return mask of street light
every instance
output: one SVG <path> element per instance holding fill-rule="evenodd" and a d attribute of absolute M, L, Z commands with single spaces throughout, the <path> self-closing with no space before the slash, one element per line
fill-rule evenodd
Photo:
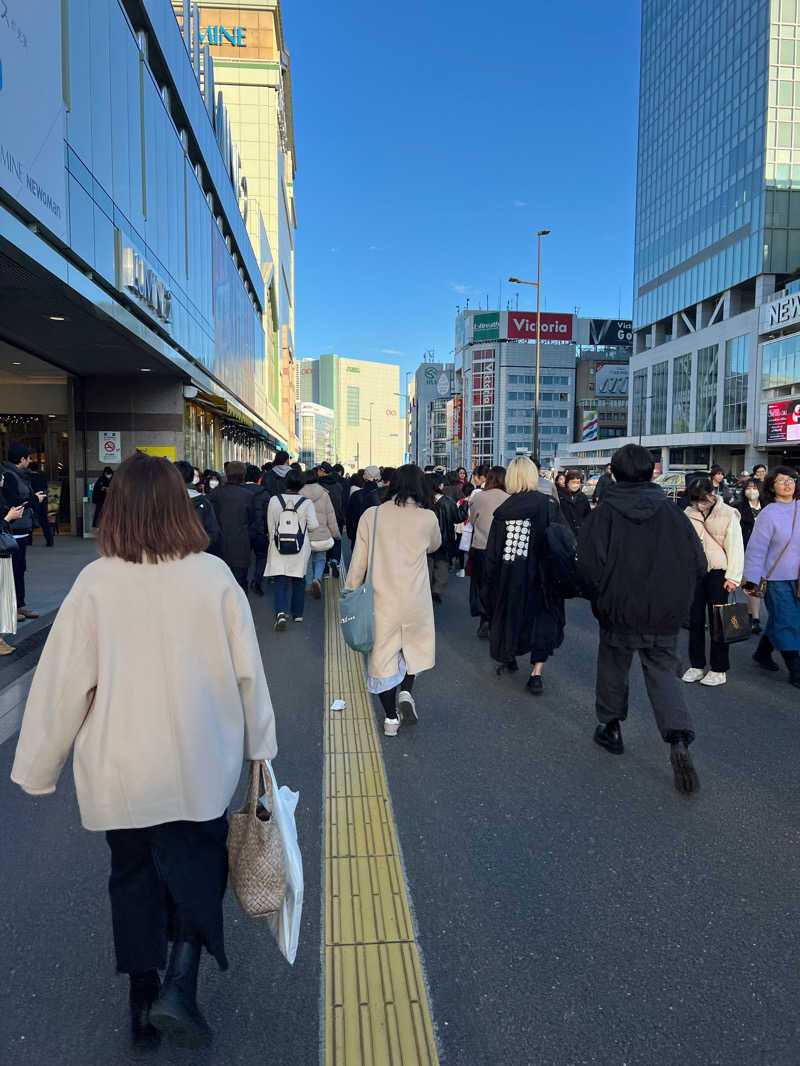
<path fill-rule="evenodd" d="M 370 426 L 369 437 L 369 465 L 372 465 L 372 430 L 374 401 L 369 403 L 370 413 L 369 418 L 361 418 L 360 422 L 368 421 Z"/>
<path fill-rule="evenodd" d="M 535 400 L 533 430 L 533 455 L 534 461 L 539 462 L 539 418 L 540 384 L 541 304 L 541 245 L 542 237 L 550 234 L 551 230 L 542 230 L 537 232 L 537 280 L 533 282 L 514 277 L 509 278 L 509 283 L 524 284 L 536 287 L 537 291 L 536 326 L 536 358 L 535 381 Z"/>

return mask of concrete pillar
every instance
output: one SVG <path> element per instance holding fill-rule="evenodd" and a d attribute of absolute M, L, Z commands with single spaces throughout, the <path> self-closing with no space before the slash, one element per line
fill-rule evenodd
<path fill-rule="evenodd" d="M 755 300 L 756 306 L 769 301 L 770 297 L 775 293 L 775 274 L 763 274 L 756 277 L 756 293 Z"/>

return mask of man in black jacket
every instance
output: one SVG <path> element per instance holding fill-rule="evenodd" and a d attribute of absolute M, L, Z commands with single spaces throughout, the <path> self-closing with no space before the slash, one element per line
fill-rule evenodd
<path fill-rule="evenodd" d="M 25 575 L 27 568 L 27 548 L 31 542 L 36 510 L 46 498 L 46 493 L 36 493 L 31 486 L 28 471 L 30 450 L 25 444 L 15 443 L 9 449 L 7 461 L 3 463 L 4 482 L 3 493 L 9 507 L 24 507 L 23 516 L 11 523 L 11 529 L 19 547 L 11 554 L 17 606 L 17 621 L 39 618 L 38 613 L 26 606 L 25 585 Z"/>
<path fill-rule="evenodd" d="M 599 721 L 594 740 L 611 753 L 620 754 L 624 751 L 620 725 L 628 713 L 628 677 L 634 651 L 639 653 L 648 693 L 662 738 L 671 745 L 670 758 L 678 791 L 694 792 L 700 785 L 687 747 L 695 737 L 678 674 L 677 639 L 694 594 L 696 582 L 707 570 L 699 539 L 682 513 L 668 500 L 660 487 L 651 483 L 654 465 L 648 450 L 630 443 L 615 453 L 611 464 L 616 483 L 608 487 L 600 503 L 582 525 L 578 541 L 578 568 L 591 596 L 593 612 L 600 625 L 596 688 L 596 711 Z"/>
<path fill-rule="evenodd" d="M 289 461 L 290 457 L 288 451 L 280 450 L 276 454 L 271 468 L 261 476 L 261 486 L 267 490 L 269 497 L 285 493 L 285 479 L 290 467 Z"/>
<path fill-rule="evenodd" d="M 361 517 L 368 508 L 380 505 L 381 501 L 378 483 L 380 479 L 380 469 L 375 466 L 367 466 L 364 472 L 364 487 L 352 494 L 347 502 L 346 513 L 346 524 L 347 534 L 352 544 L 355 543 L 357 529 Z"/>
<path fill-rule="evenodd" d="M 192 464 L 184 460 L 175 463 L 176 468 L 183 478 L 191 502 L 209 538 L 208 553 L 221 557 L 221 530 L 214 510 L 209 500 L 197 490 L 195 479 L 195 469 Z"/>
<path fill-rule="evenodd" d="M 244 488 L 253 495 L 253 519 L 250 532 L 251 546 L 254 558 L 253 569 L 253 578 L 249 587 L 259 596 L 263 596 L 262 580 L 266 567 L 268 552 L 267 511 L 271 493 L 259 482 L 260 471 L 255 465 L 247 463 Z"/>
<path fill-rule="evenodd" d="M 592 498 L 592 503 L 596 505 L 601 501 L 608 487 L 615 482 L 611 473 L 611 463 L 607 463 L 604 469 L 604 473 L 597 480 Z"/>
<path fill-rule="evenodd" d="M 320 466 L 319 482 L 328 493 L 331 501 L 340 531 L 345 530 L 346 526 L 346 507 L 349 495 L 349 487 L 344 478 L 344 469 L 339 463 L 332 467 L 328 462 L 323 462 Z M 326 568 L 330 567 L 330 572 L 334 578 L 338 578 L 342 547 L 341 539 L 334 540 L 334 546 L 328 550 L 326 557 Z"/>
<path fill-rule="evenodd" d="M 244 486 L 246 469 L 243 463 L 231 460 L 224 465 L 226 482 L 210 493 L 208 499 L 212 505 L 222 533 L 222 546 L 221 557 L 228 564 L 236 579 L 246 593 L 248 592 L 248 574 L 251 548 L 250 537 L 254 517 L 253 496 Z"/>
<path fill-rule="evenodd" d="M 458 506 L 452 498 L 445 494 L 447 478 L 444 474 L 434 474 L 427 475 L 434 500 L 434 507 L 440 527 L 441 545 L 434 553 L 428 556 L 429 572 L 433 602 L 437 605 L 442 603 L 444 593 L 448 580 L 450 563 L 458 551 L 458 539 L 454 528 L 459 521 Z"/>

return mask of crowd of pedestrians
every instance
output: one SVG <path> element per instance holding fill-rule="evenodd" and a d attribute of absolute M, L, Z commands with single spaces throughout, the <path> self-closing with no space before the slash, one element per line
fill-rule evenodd
<path fill-rule="evenodd" d="M 752 632 L 760 637 L 753 659 L 764 671 L 778 672 L 780 654 L 792 685 L 800 688 L 800 488 L 794 468 L 756 469 L 733 487 L 718 469 L 692 474 L 676 503 L 654 481 L 653 455 L 637 444 L 620 447 L 589 496 L 581 471 L 569 469 L 548 483 L 530 458 L 467 470 L 368 467 L 347 479 L 342 468 L 325 463 L 305 471 L 283 451 L 263 467 L 227 461 L 223 474 L 136 453 L 94 487 L 100 559 L 83 570 L 61 607 L 41 658 L 24 717 L 12 777 L 32 795 L 50 794 L 73 744 L 79 804 L 85 828 L 105 831 L 110 851 L 112 924 L 119 972 L 130 974 L 131 1029 L 136 1047 L 155 1047 L 165 1031 L 196 1047 L 208 1042 L 211 1033 L 195 998 L 202 947 L 226 967 L 221 905 L 227 873 L 227 811 L 243 759 L 272 758 L 276 752 L 274 720 L 248 599 L 271 589 L 276 633 L 303 622 L 306 598 L 337 594 L 341 551 L 345 535 L 352 547 L 344 588 L 357 589 L 370 575 L 375 638 L 366 658 L 366 686 L 380 704 L 386 738 L 420 719 L 415 681 L 436 664 L 435 608 L 444 601 L 452 574 L 469 576 L 469 610 L 493 662 L 497 692 L 527 655 L 525 691 L 538 700 L 558 688 L 543 676 L 565 639 L 568 599 L 587 598 L 598 624 L 594 741 L 609 754 L 623 755 L 632 660 L 638 654 L 658 731 L 668 748 L 675 788 L 689 794 L 700 786 L 689 748 L 696 734 L 686 697 L 688 684 L 725 685 L 730 669 L 729 647 L 713 624 L 716 612 L 741 589 L 748 597 Z M 25 474 L 28 452 L 19 445 L 0 471 L 0 655 L 19 618 L 35 616 L 25 607 L 25 555 L 37 494 Z M 688 668 L 682 671 L 681 629 L 688 629 Z M 762 631 L 758 605 L 763 597 L 768 617 Z"/>

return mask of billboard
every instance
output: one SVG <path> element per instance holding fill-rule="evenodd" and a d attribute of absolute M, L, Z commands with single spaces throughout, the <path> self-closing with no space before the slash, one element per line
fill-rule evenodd
<path fill-rule="evenodd" d="M 600 346 L 615 346 L 632 347 L 632 320 L 607 320 L 589 319 L 589 344 Z"/>
<path fill-rule="evenodd" d="M 793 400 L 769 404 L 767 414 L 767 443 L 779 443 L 787 441 L 800 441 L 800 401 Z"/>
<path fill-rule="evenodd" d="M 67 207 L 61 60 L 61 5 L 48 0 L 0 0 L 0 183 L 10 196 L 62 240 L 67 240 Z"/>
<path fill-rule="evenodd" d="M 546 312 L 541 312 L 541 341 L 573 341 L 573 316 L 569 314 Z M 536 312 L 529 312 L 509 311 L 508 316 L 508 340 L 536 341 Z"/>
<path fill-rule="evenodd" d="M 595 366 L 595 396 L 604 398 L 627 397 L 628 391 L 629 368 L 627 363 L 612 363 L 608 364 L 598 363 Z"/>
<path fill-rule="evenodd" d="M 585 410 L 582 416 L 582 422 L 581 441 L 592 441 L 598 439 L 599 429 L 598 412 L 595 410 Z"/>
<path fill-rule="evenodd" d="M 500 316 L 499 312 L 489 312 L 491 313 L 474 314 L 472 321 L 472 341 L 475 343 L 498 340 L 500 336 Z"/>

